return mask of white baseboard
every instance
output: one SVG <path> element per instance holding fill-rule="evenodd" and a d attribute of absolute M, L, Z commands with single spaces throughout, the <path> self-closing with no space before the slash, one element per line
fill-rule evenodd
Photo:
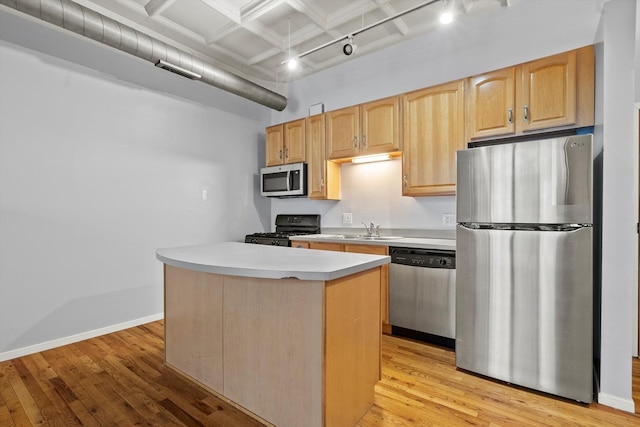
<path fill-rule="evenodd" d="M 633 399 L 625 399 L 605 393 L 600 392 L 598 395 L 598 403 L 607 406 L 617 409 L 632 413 L 635 413 L 635 407 Z"/>
<path fill-rule="evenodd" d="M 158 314 L 136 319 L 130 321 L 101 328 L 66 337 L 6 352 L 0 353 L 0 362 L 51 349 L 107 334 L 163 319 L 165 313 L 158 313 Z"/>

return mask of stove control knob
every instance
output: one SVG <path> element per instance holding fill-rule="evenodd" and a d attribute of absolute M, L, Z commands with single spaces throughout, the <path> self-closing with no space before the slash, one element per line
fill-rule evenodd
<path fill-rule="evenodd" d="M 272 243 L 272 245 L 279 246 L 280 244 L 281 243 L 277 240 L 273 240 Z"/>
<path fill-rule="evenodd" d="M 439 260 L 439 264 L 443 266 L 446 266 L 447 264 L 447 260 L 444 258 L 443 258 Z"/>

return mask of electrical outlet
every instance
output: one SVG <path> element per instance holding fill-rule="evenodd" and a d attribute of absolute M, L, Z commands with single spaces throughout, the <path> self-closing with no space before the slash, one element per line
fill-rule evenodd
<path fill-rule="evenodd" d="M 455 225 L 455 214 L 443 214 L 442 220 L 442 224 L 445 225 Z"/>
<path fill-rule="evenodd" d="M 343 213 L 342 216 L 342 223 L 345 224 L 352 224 L 353 219 L 352 218 L 352 213 Z"/>

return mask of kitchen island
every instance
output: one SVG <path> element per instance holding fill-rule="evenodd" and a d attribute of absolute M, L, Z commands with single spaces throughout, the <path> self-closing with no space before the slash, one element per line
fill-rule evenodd
<path fill-rule="evenodd" d="M 155 256 L 164 263 L 165 301 L 165 363 L 266 424 L 281 426 L 352 426 L 373 405 L 374 385 L 380 378 L 380 293 L 381 267 L 389 262 L 389 257 L 383 256 L 323 251 L 302 251 L 291 248 L 228 242 L 208 245 L 158 249 Z"/>

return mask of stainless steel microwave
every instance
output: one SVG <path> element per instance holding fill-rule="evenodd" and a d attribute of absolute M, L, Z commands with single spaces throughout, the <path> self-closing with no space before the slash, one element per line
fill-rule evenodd
<path fill-rule="evenodd" d="M 295 163 L 285 165 L 261 168 L 260 172 L 261 184 L 261 195 L 272 197 L 303 197 L 307 195 L 307 163 Z"/>

